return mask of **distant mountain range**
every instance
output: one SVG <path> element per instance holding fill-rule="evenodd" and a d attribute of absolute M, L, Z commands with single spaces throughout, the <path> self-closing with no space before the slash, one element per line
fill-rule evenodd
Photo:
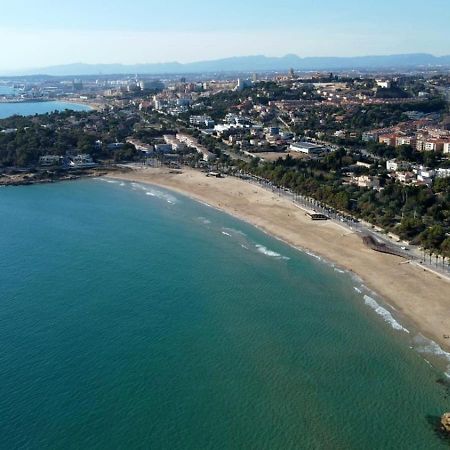
<path fill-rule="evenodd" d="M 268 57 L 261 55 L 237 57 L 189 63 L 184 64 L 176 62 L 128 65 L 118 64 L 87 64 L 79 63 L 54 66 L 17 72 L 13 75 L 26 76 L 39 74 L 52 76 L 130 74 L 147 74 L 151 75 L 218 72 L 246 72 L 285 71 L 291 68 L 300 71 L 318 70 L 375 69 L 409 69 L 422 67 L 439 66 L 450 67 L 450 55 L 438 57 L 424 53 L 350 57 L 308 57 L 302 58 L 296 55 L 291 54 L 281 57 Z"/>

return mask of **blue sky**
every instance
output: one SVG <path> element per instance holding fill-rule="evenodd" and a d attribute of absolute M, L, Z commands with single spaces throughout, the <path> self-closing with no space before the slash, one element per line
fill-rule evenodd
<path fill-rule="evenodd" d="M 246 1 L 228 0 L 212 1 L 200 0 L 196 1 L 112 0 L 107 1 L 91 0 L 15 0 L 0 8 L 0 35 L 3 50 L 0 65 L 1 71 L 75 62 L 102 63 L 120 62 L 127 63 L 172 61 L 177 60 L 182 62 L 238 55 L 263 54 L 274 56 L 295 53 L 301 56 L 338 56 L 419 52 L 429 52 L 437 55 L 450 54 L 450 0 L 338 0 L 272 0 Z"/>

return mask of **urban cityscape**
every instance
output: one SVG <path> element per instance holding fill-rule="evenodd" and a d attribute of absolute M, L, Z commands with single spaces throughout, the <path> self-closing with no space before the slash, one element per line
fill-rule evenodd
<path fill-rule="evenodd" d="M 25 102 L 61 100 L 89 105 L 93 110 L 75 115 L 67 111 L 33 118 L 14 117 L 2 120 L 2 184 L 13 184 L 67 176 L 63 169 L 108 169 L 115 163 L 187 165 L 227 174 L 250 173 L 299 194 L 309 195 L 325 205 L 367 222 L 405 242 L 421 245 L 423 251 L 434 255 L 444 269 L 450 262 L 450 227 L 447 196 L 450 180 L 450 116 L 447 112 L 450 95 L 450 77 L 445 71 L 433 70 L 422 73 L 363 73 L 297 73 L 291 69 L 285 73 L 255 74 L 245 77 L 200 75 L 164 78 L 129 76 L 109 78 L 57 79 L 3 80 L 3 85 L 10 91 L 2 96 L 2 102 Z M 19 145 L 24 136 L 36 140 L 37 146 Z"/>

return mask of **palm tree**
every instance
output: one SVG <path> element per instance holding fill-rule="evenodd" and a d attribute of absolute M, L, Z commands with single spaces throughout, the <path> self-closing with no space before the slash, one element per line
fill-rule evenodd
<path fill-rule="evenodd" d="M 448 266 L 450 269 L 450 237 L 447 237 L 441 244 L 440 249 L 442 253 L 443 259 L 443 263 L 444 265 L 444 261 L 447 257 L 448 262 Z"/>

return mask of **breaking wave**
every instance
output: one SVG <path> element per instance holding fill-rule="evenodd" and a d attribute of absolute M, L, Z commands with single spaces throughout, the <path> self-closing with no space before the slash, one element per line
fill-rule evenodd
<path fill-rule="evenodd" d="M 234 228 L 224 227 L 223 230 L 224 230 L 228 233 L 238 235 L 245 237 L 246 235 L 245 233 L 240 230 Z"/>
<path fill-rule="evenodd" d="M 436 356 L 445 359 L 447 363 L 447 370 L 444 374 L 450 379 L 450 353 L 443 350 L 437 343 L 432 340 L 427 338 L 421 334 L 416 335 L 413 340 L 415 350 L 422 354 L 428 354 Z"/>
<path fill-rule="evenodd" d="M 157 198 L 161 200 L 163 200 L 170 204 L 174 204 L 178 201 L 176 197 L 170 194 L 148 186 L 137 183 L 131 183 L 132 188 L 136 190 L 140 190 L 144 191 L 147 196 L 149 196 Z"/>
<path fill-rule="evenodd" d="M 305 250 L 304 252 L 310 256 L 311 256 L 320 261 L 322 261 L 322 258 L 319 256 L 309 251 Z"/>
<path fill-rule="evenodd" d="M 289 260 L 290 258 L 284 256 L 274 251 L 267 249 L 265 246 L 257 244 L 255 246 L 259 252 L 267 256 L 276 258 L 277 259 Z"/>
<path fill-rule="evenodd" d="M 198 220 L 204 224 L 207 225 L 211 224 L 211 221 L 210 220 L 205 218 L 206 217 L 198 217 Z"/>
<path fill-rule="evenodd" d="M 364 300 L 366 305 L 367 305 L 371 308 L 379 315 L 388 323 L 390 324 L 392 328 L 399 331 L 403 331 L 409 334 L 409 330 L 405 328 L 399 323 L 395 319 L 389 311 L 378 304 L 373 298 L 368 296 L 369 295 L 364 295 Z"/>

